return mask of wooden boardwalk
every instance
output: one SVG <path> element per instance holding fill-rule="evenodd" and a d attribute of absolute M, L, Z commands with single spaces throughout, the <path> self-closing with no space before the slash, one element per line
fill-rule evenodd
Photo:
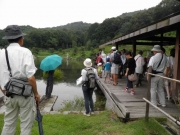
<path fill-rule="evenodd" d="M 134 89 L 135 91 L 135 95 L 130 95 L 132 94 L 123 91 L 126 86 L 126 79 L 125 77 L 122 79 L 118 79 L 118 85 L 116 86 L 106 82 L 105 84 L 104 79 L 105 78 L 102 78 L 98 81 L 97 82 L 99 86 L 103 92 L 106 97 L 107 101 L 106 106 L 107 109 L 111 109 L 114 110 L 119 117 L 122 118 L 128 119 L 139 118 L 145 117 L 146 106 L 146 102 L 141 98 L 145 97 L 146 99 L 147 95 L 147 81 L 144 80 L 142 83 L 143 85 L 140 87 Z M 180 110 L 175 104 L 171 103 L 171 101 L 166 100 L 166 107 L 159 107 L 163 110 L 172 116 L 180 116 Z M 150 117 L 164 117 L 165 115 L 150 105 L 149 114 Z"/>

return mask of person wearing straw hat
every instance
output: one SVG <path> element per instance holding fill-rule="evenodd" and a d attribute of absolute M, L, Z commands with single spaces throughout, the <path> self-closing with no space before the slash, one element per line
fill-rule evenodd
<path fill-rule="evenodd" d="M 153 49 L 150 51 L 153 51 L 154 55 L 154 56 L 151 57 L 149 62 L 148 67 L 152 67 L 148 69 L 148 72 L 151 72 L 150 69 L 154 70 L 155 72 L 152 73 L 157 74 L 163 76 L 165 76 L 163 75 L 167 76 L 169 65 L 168 62 L 167 57 L 163 57 L 162 50 L 161 51 L 161 46 L 159 45 L 154 45 Z M 164 83 L 164 79 L 160 77 L 158 77 L 154 76 L 156 77 L 151 77 L 151 86 L 150 90 L 151 94 L 151 101 L 154 105 L 158 106 L 157 105 L 164 107 L 166 106 L 165 100 Z M 158 94 L 159 102 L 157 102 L 156 95 L 157 94 Z M 165 74 L 163 74 L 163 73 L 166 67 L 167 69 Z"/>
<path fill-rule="evenodd" d="M 8 54 L 9 64 L 11 68 L 11 72 L 13 77 L 19 79 L 23 78 L 28 79 L 28 81 L 32 87 L 33 92 L 32 96 L 26 97 L 18 95 L 14 95 L 10 96 L 6 95 L 6 92 L 4 88 L 5 84 L 9 81 L 10 76 L 9 75 L 8 67 L 6 62 L 5 49 L 2 50 L 0 56 L 0 64 L 1 62 L 0 69 L 0 85 L 3 90 L 2 91 L 4 94 L 5 109 L 4 118 L 4 124 L 1 135 L 14 135 L 16 131 L 16 125 L 18 117 L 20 116 L 20 119 L 21 135 L 30 135 L 33 124 L 33 123 L 35 119 L 34 117 L 36 108 L 35 107 L 35 99 L 37 103 L 39 103 L 40 97 L 37 90 L 36 80 L 34 76 L 35 73 L 37 69 L 35 66 L 33 56 L 30 50 L 24 47 L 23 48 L 24 36 L 27 34 L 22 33 L 21 28 L 17 25 L 10 25 L 5 28 L 5 36 L 2 38 L 6 40 L 10 43 L 9 44 L 7 48 L 6 47 Z"/>
<path fill-rule="evenodd" d="M 88 81 L 87 74 L 87 70 L 92 69 L 94 72 L 96 81 L 98 79 L 99 79 L 97 72 L 97 70 L 96 69 L 92 67 L 92 62 L 90 58 L 86 58 L 84 62 L 83 63 L 85 67 L 86 68 L 82 69 L 81 73 L 82 77 L 82 85 L 83 83 L 82 87 L 83 95 L 84 95 L 85 107 L 86 112 L 83 114 L 86 116 L 90 116 L 90 114 L 94 114 L 94 105 L 92 97 L 94 89 L 88 88 L 86 82 Z"/>

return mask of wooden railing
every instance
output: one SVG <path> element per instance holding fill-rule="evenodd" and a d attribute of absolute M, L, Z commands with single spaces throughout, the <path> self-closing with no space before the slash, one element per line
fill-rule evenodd
<path fill-rule="evenodd" d="M 145 98 L 142 99 L 146 101 L 146 109 L 145 120 L 148 121 L 149 117 L 149 104 L 161 112 L 173 121 L 178 125 L 180 126 L 180 121 L 171 116 L 161 109 L 155 105 L 150 102 L 150 95 L 151 81 L 151 77 L 152 75 L 157 77 L 161 77 L 161 78 L 165 79 L 179 83 L 180 83 L 180 80 L 178 80 L 162 76 L 157 74 L 147 73 L 146 73 L 148 77 L 148 88 L 147 95 L 147 99 Z"/>

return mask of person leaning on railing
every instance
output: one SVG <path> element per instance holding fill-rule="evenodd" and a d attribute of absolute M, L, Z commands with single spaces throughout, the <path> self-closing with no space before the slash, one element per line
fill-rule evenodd
<path fill-rule="evenodd" d="M 167 76 L 169 71 L 169 64 L 167 58 L 168 57 L 163 57 L 162 51 L 160 45 L 154 45 L 153 49 L 150 51 L 153 51 L 154 55 L 154 56 L 151 57 L 148 65 L 148 72 L 155 74 L 157 74 L 162 76 L 164 76 L 162 75 Z M 151 96 L 151 101 L 155 106 L 159 105 L 163 107 L 167 106 L 166 105 L 165 100 L 164 83 L 164 79 L 160 77 L 152 76 L 151 77 L 151 86 L 150 90 Z M 158 94 L 159 100 L 159 102 L 157 102 L 156 95 L 157 94 Z M 149 74 L 147 77 L 147 80 L 149 80 Z M 166 67 L 168 69 L 166 70 L 165 69 Z M 164 72 L 163 74 L 164 70 L 166 71 L 165 73 Z M 152 68 L 152 72 L 151 70 Z"/>

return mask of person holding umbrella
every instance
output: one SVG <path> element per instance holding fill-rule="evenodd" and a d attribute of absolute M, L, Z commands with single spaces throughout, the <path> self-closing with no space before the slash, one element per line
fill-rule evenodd
<path fill-rule="evenodd" d="M 56 70 L 49 70 L 51 71 L 47 71 L 48 75 L 47 82 L 46 91 L 45 95 L 46 93 L 46 99 L 50 98 L 51 96 L 52 90 L 53 90 L 54 76 L 54 71 Z"/>
<path fill-rule="evenodd" d="M 3 94 L 5 94 L 4 98 L 5 106 L 4 121 L 4 125 L 2 130 L 1 135 L 14 135 L 16 131 L 16 125 L 18 117 L 20 116 L 20 119 L 21 135 L 30 135 L 34 120 L 36 119 L 34 118 L 35 112 L 35 99 L 38 105 L 39 104 L 40 96 L 37 90 L 36 80 L 34 76 L 35 73 L 37 69 L 35 66 L 33 56 L 30 50 L 24 47 L 23 48 L 24 36 L 27 34 L 22 33 L 21 28 L 17 25 L 10 25 L 5 28 L 5 35 L 2 39 L 6 39 L 9 43 L 8 47 L 6 48 L 8 52 L 9 62 L 11 66 L 11 72 L 13 77 L 16 78 L 26 78 L 32 87 L 32 92 L 33 90 L 32 96 L 26 97 L 18 95 L 14 95 L 11 97 L 6 96 L 6 92 L 4 88 L 5 84 L 9 81 L 10 76 L 9 75 L 8 67 L 6 62 L 5 49 L 2 50 L 0 56 L 0 85 L 3 90 L 2 89 Z"/>
<path fill-rule="evenodd" d="M 53 88 L 54 76 L 54 72 L 57 67 L 62 64 L 62 57 L 61 57 L 56 54 L 52 54 L 54 55 L 50 55 L 46 57 L 41 61 L 40 68 L 41 69 L 45 72 L 48 73 L 47 83 L 46 90 L 46 94 L 45 92 L 46 97 L 45 98 L 47 99 L 51 97 L 51 95 Z"/>

